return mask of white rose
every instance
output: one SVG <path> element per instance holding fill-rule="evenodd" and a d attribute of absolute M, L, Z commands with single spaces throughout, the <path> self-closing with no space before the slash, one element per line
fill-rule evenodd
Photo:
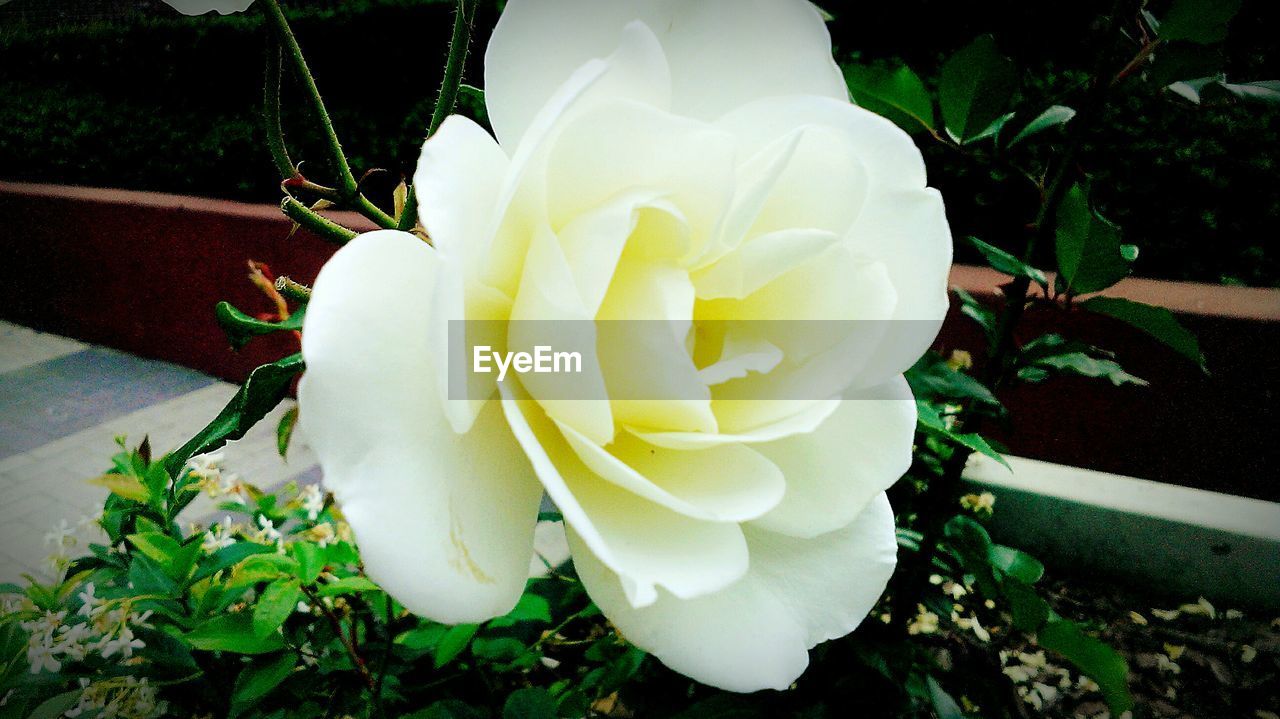
<path fill-rule="evenodd" d="M 199 15 L 214 11 L 224 15 L 247 10 L 254 0 L 163 0 L 184 15 Z"/>
<path fill-rule="evenodd" d="M 894 521 L 884 491 L 909 467 L 916 414 L 901 374 L 931 342 L 946 311 L 951 242 L 940 196 L 926 185 L 923 160 L 909 138 L 888 121 L 850 104 L 820 14 L 805 0 L 647 0 L 643 2 L 511 0 L 494 33 L 486 55 L 486 101 L 498 140 L 467 119 L 452 116 L 425 145 L 415 179 L 422 219 L 433 245 L 394 230 L 366 233 L 335 254 L 316 282 L 303 334 L 302 423 L 356 537 L 369 575 L 411 610 L 444 623 L 478 622 L 510 611 L 524 587 L 540 498 L 549 493 L 565 519 L 574 563 L 590 596 L 628 639 L 688 677 L 733 691 L 785 688 L 804 671 L 809 647 L 852 631 L 877 601 L 896 563 Z M 654 401 L 531 399 L 529 383 L 519 378 L 481 388 L 488 401 L 449 399 L 445 367 L 447 319 L 473 320 L 665 319 L 686 330 L 670 347 L 602 353 L 581 379 L 604 388 L 639 377 L 656 384 Z M 797 396 L 761 401 L 741 388 L 775 388 L 802 378 L 814 348 L 767 332 L 719 341 L 698 335 L 707 320 L 749 323 L 753 320 L 868 320 L 880 331 L 858 337 L 867 352 L 845 383 L 851 391 L 884 384 L 903 400 Z"/>

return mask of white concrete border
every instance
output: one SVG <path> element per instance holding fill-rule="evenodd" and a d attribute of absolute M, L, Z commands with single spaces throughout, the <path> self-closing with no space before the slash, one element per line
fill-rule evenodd
<path fill-rule="evenodd" d="M 1181 594 L 1191 598 L 1201 595 L 1234 605 L 1280 609 L 1280 504 L 1007 455 L 1012 471 L 985 457 L 974 457 L 964 476 L 974 489 L 991 491 L 997 498 L 991 529 L 997 539 L 1041 556 L 1050 566 L 1109 575 L 1121 581 L 1149 583 L 1154 593 Z"/>

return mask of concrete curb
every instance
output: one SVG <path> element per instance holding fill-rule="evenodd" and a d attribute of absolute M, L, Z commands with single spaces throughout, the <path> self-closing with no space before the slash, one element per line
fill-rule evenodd
<path fill-rule="evenodd" d="M 964 478 L 975 491 L 991 491 L 997 498 L 991 530 L 995 538 L 1033 553 L 1054 568 L 1107 575 L 1129 585 L 1149 584 L 1155 594 L 1192 597 L 1203 595 L 1216 602 L 1274 610 L 1280 607 L 1280 504 L 1007 455 L 1012 471 L 983 456 L 972 459 Z"/>

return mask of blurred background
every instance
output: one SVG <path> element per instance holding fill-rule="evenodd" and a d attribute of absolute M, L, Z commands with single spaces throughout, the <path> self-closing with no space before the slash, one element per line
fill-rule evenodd
<path fill-rule="evenodd" d="M 0 8 L 0 179 L 148 190 L 259 202 L 278 202 L 277 180 L 259 126 L 264 40 L 259 13 L 186 18 L 158 0 L 12 0 Z M 1134 270 L 1139 276 L 1266 287 L 1280 287 L 1280 250 L 1275 245 L 1280 194 L 1274 191 L 1280 153 L 1280 105 L 1207 98 L 1198 106 L 1151 83 L 1128 83 L 1097 132 L 1088 138 L 1079 164 L 1094 175 L 1099 210 L 1122 227 L 1126 240 L 1143 248 Z M 354 168 L 388 170 L 368 178 L 365 187 L 384 206 L 402 174 L 410 174 L 424 135 L 443 63 L 453 4 L 436 0 L 309 0 L 288 4 L 294 27 L 310 61 Z M 838 59 L 907 64 L 923 78 L 935 78 L 941 61 L 981 33 L 993 33 L 1001 51 L 1027 70 L 1018 101 L 1046 106 L 1085 76 L 1097 58 L 1084 41 L 1093 18 L 1112 5 L 1111 0 L 1068 3 L 899 1 L 884 3 L 825 1 Z M 1027 198 L 1007 197 L 987 169 L 934 143 L 923 143 L 932 184 L 943 190 L 955 236 L 1003 236 L 993 223 L 1021 221 Z M 1280 2 L 1245 0 L 1224 43 L 1205 52 L 1222 54 L 1221 69 L 1234 82 L 1280 78 L 1280 60 L 1272 50 L 1280 33 Z M 300 103 L 285 95 L 285 134 L 310 175 L 326 177 L 325 155 Z M 467 82 L 482 86 L 482 50 L 499 8 L 492 0 L 481 5 Z M 1015 152 L 1054 152 L 1050 142 L 1026 143 Z M 978 263 L 977 254 L 963 245 L 957 260 Z M 463 97 L 464 113 L 483 113 L 477 102 Z M 1158 15 L 1168 3 L 1150 2 Z"/>

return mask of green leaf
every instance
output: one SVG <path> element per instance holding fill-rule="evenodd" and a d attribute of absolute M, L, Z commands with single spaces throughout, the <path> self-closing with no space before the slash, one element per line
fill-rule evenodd
<path fill-rule="evenodd" d="M 1010 147 L 1033 135 L 1054 127 L 1067 124 L 1078 113 L 1072 108 L 1060 105 L 1052 105 L 1029 123 L 1008 142 L 1008 146 Z"/>
<path fill-rule="evenodd" d="M 1201 369 L 1205 370 L 1205 361 L 1197 339 L 1194 334 L 1181 325 L 1171 311 L 1167 309 L 1119 298 L 1103 297 L 1095 297 L 1081 303 L 1081 307 L 1091 312 L 1106 315 L 1140 329 L 1197 364 Z"/>
<path fill-rule="evenodd" d="M 306 305 L 301 305 L 286 321 L 274 322 L 260 320 L 244 313 L 223 300 L 217 304 L 215 310 L 215 318 L 226 334 L 234 350 L 239 350 L 253 338 L 279 331 L 301 331 L 305 315 Z"/>
<path fill-rule="evenodd" d="M 109 473 L 88 481 L 89 484 L 106 488 L 114 495 L 136 502 L 147 503 L 150 493 L 138 478 L 118 473 Z"/>
<path fill-rule="evenodd" d="M 1037 632 L 1049 617 L 1050 609 L 1046 601 L 1041 598 L 1032 587 L 1012 577 L 1005 577 L 1001 587 L 1002 594 L 1008 606 L 1015 627 L 1020 631 L 1031 633 Z"/>
<path fill-rule="evenodd" d="M 1213 44 L 1221 42 L 1226 38 L 1228 30 L 1227 25 L 1241 7 L 1241 0 L 1174 0 L 1173 4 L 1159 24 L 1159 37 L 1165 41 L 1182 40 L 1203 44 Z"/>
<path fill-rule="evenodd" d="M 1003 130 L 1006 125 L 1015 115 L 1012 111 L 999 117 L 984 129 L 966 141 L 968 144 L 992 137 L 997 137 Z"/>
<path fill-rule="evenodd" d="M 997 320 L 994 312 L 965 290 L 959 287 L 953 287 L 952 291 L 961 302 L 961 312 L 980 326 L 988 342 L 989 346 L 995 344 L 997 325 Z"/>
<path fill-rule="evenodd" d="M 289 548 L 290 555 L 297 561 L 298 565 L 297 577 L 302 584 L 313 584 L 319 576 L 325 565 L 324 552 L 314 543 L 302 541 L 295 541 Z"/>
<path fill-rule="evenodd" d="M 128 540 L 143 554 L 162 566 L 167 566 L 180 547 L 177 541 L 163 534 L 153 533 L 127 535 Z"/>
<path fill-rule="evenodd" d="M 538 687 L 527 687 L 518 690 L 509 695 L 504 705 L 502 713 L 503 719 L 555 719 L 557 715 L 557 707 L 555 701 L 545 689 Z"/>
<path fill-rule="evenodd" d="M 989 265 L 999 272 L 1015 277 L 1023 277 L 1035 282 L 1044 288 L 1048 288 L 1048 280 L 1042 271 L 1028 265 L 1004 250 L 984 242 L 978 238 L 970 236 L 968 240 L 984 257 Z"/>
<path fill-rule="evenodd" d="M 1241 99 L 1261 102 L 1274 105 L 1280 103 L 1280 81 L 1256 81 L 1236 84 L 1220 82 L 1220 87 L 1236 97 Z"/>
<path fill-rule="evenodd" d="M 1094 212 L 1089 206 L 1086 191 L 1079 185 L 1074 185 L 1065 195 L 1057 213 L 1056 252 L 1060 275 L 1058 281 L 1064 289 L 1075 294 L 1091 293 L 1108 288 L 1129 274 L 1131 266 L 1122 253 L 1118 228 Z"/>
<path fill-rule="evenodd" d="M 27 719 L 59 719 L 69 710 L 74 708 L 79 702 L 82 691 L 78 689 L 56 695 L 46 700 L 40 704 L 28 715 Z"/>
<path fill-rule="evenodd" d="M 946 61 L 940 71 L 939 102 L 945 126 L 953 138 L 962 143 L 970 141 L 1003 114 L 1015 87 L 1016 78 L 1012 62 L 1000 54 L 991 35 L 979 37 Z"/>
<path fill-rule="evenodd" d="M 989 555 L 992 566 L 1028 585 L 1034 584 L 1042 578 L 1045 571 L 1044 565 L 1037 559 L 1031 555 L 1011 547 L 1000 545 L 992 545 Z"/>
<path fill-rule="evenodd" d="M 505 616 L 489 621 L 490 628 L 511 626 L 519 622 L 537 622 L 550 623 L 552 618 L 549 604 L 545 598 L 537 594 L 526 591 L 521 597 L 515 608 Z"/>
<path fill-rule="evenodd" d="M 922 81 L 909 67 L 903 66 L 893 70 L 864 65 L 849 65 L 844 68 L 844 75 L 852 98 L 858 105 L 889 119 L 907 132 L 934 131 L 934 112 L 931 98 Z"/>
<path fill-rule="evenodd" d="M 1039 646 L 1058 652 L 1098 684 L 1114 716 L 1119 716 L 1133 707 L 1133 701 L 1128 688 L 1128 669 L 1125 660 L 1112 648 L 1096 638 L 1086 635 L 1076 623 L 1065 620 L 1049 621 L 1037 634 Z"/>
<path fill-rule="evenodd" d="M 1096 358 L 1082 352 L 1070 352 L 1038 359 L 1030 366 L 1020 369 L 1018 373 L 1019 378 L 1032 382 L 1040 381 L 1050 373 L 1070 374 L 1084 377 L 1108 379 L 1114 386 L 1129 384 L 1147 386 L 1148 382 L 1127 372 L 1114 360 Z"/>
<path fill-rule="evenodd" d="M 1164 87 L 1177 81 L 1183 81 L 1193 78 L 1212 78 L 1219 75 L 1225 63 L 1223 52 L 1220 47 L 1209 47 L 1195 43 L 1180 41 L 1172 42 L 1162 41 L 1152 58 L 1145 72 L 1145 79 L 1158 87 Z"/>
<path fill-rule="evenodd" d="M 297 658 L 291 651 L 278 656 L 264 659 L 247 665 L 238 675 L 233 688 L 231 702 L 232 706 L 229 716 L 233 719 L 245 713 L 269 694 L 291 674 L 296 665 Z"/>
<path fill-rule="evenodd" d="M 333 596 L 343 594 L 354 594 L 381 591 L 381 587 L 364 577 L 347 577 L 325 584 L 319 585 L 317 589 L 320 596 Z"/>
<path fill-rule="evenodd" d="M 466 647 L 479 629 L 479 624 L 463 624 L 450 627 L 440 641 L 436 649 L 434 657 L 434 665 L 438 669 L 453 661 Z"/>
<path fill-rule="evenodd" d="M 484 91 L 472 85 L 462 84 L 459 88 L 457 104 L 458 113 L 468 117 L 483 126 L 490 126 Z"/>
<path fill-rule="evenodd" d="M 282 636 L 273 633 L 261 638 L 253 630 L 253 618 L 246 612 L 221 614 L 204 622 L 186 635 L 186 640 L 193 648 L 208 651 L 222 651 L 249 655 L 264 654 L 280 650 L 284 645 Z"/>
<path fill-rule="evenodd" d="M 1008 463 L 1001 454 L 992 448 L 984 438 L 975 433 L 956 433 L 950 430 L 937 410 L 927 403 L 917 400 L 918 418 L 919 424 L 924 430 L 942 437 L 967 448 L 996 460 L 1004 466 L 1009 467 Z"/>
<path fill-rule="evenodd" d="M 190 457 L 212 451 L 222 446 L 228 441 L 242 438 L 247 431 L 280 403 L 288 393 L 292 381 L 305 367 L 300 353 L 259 367 L 252 371 L 245 383 L 215 419 L 198 434 L 165 459 L 165 466 L 172 473 L 178 472 Z"/>
<path fill-rule="evenodd" d="M 677 714 L 673 715 L 670 719 L 755 719 L 774 716 L 762 706 L 758 699 L 750 695 L 744 695 L 726 692 L 721 692 L 690 706 Z"/>
<path fill-rule="evenodd" d="M 444 625 L 433 623 L 426 623 L 403 633 L 395 638 L 394 643 L 414 651 L 430 651 L 435 649 L 450 628 Z"/>
<path fill-rule="evenodd" d="M 950 694 L 945 691 L 933 676 L 927 676 L 926 681 L 930 702 L 934 711 L 934 715 L 939 719 L 965 719 L 966 716 Z"/>
<path fill-rule="evenodd" d="M 258 599 L 252 622 L 254 633 L 259 638 L 265 638 L 274 634 L 296 609 L 303 596 L 302 591 L 296 579 L 287 579 L 274 582 L 266 587 Z"/>
<path fill-rule="evenodd" d="M 973 377 L 953 368 L 935 352 L 927 352 L 905 374 L 914 394 L 918 397 L 946 403 L 958 403 L 965 400 L 971 400 L 995 408 L 1001 408 L 999 401 L 986 386 Z"/>
<path fill-rule="evenodd" d="M 271 546 L 242 541 L 219 550 L 209 556 L 200 563 L 198 570 L 189 583 L 195 583 L 212 576 L 218 572 L 228 569 L 240 563 L 251 556 L 275 552 L 275 548 Z"/>
<path fill-rule="evenodd" d="M 488 719 L 492 716 L 489 711 L 478 708 L 456 699 L 446 699 L 435 702 L 425 709 L 405 716 L 403 719 Z"/>
<path fill-rule="evenodd" d="M 1205 77 L 1175 82 L 1168 85 L 1166 89 L 1195 104 L 1200 104 L 1206 91 L 1215 88 L 1221 88 L 1222 76 Z"/>
<path fill-rule="evenodd" d="M 277 427 L 277 449 L 281 458 L 287 458 L 288 449 L 293 432 L 297 422 L 299 412 L 298 407 L 294 406 L 287 410 L 281 418 Z"/>
<path fill-rule="evenodd" d="M 160 564 L 143 554 L 137 554 L 132 557 L 127 577 L 133 588 L 136 592 L 144 594 L 159 594 L 167 596 L 175 596 L 179 591 L 179 587 L 165 566 Z"/>

